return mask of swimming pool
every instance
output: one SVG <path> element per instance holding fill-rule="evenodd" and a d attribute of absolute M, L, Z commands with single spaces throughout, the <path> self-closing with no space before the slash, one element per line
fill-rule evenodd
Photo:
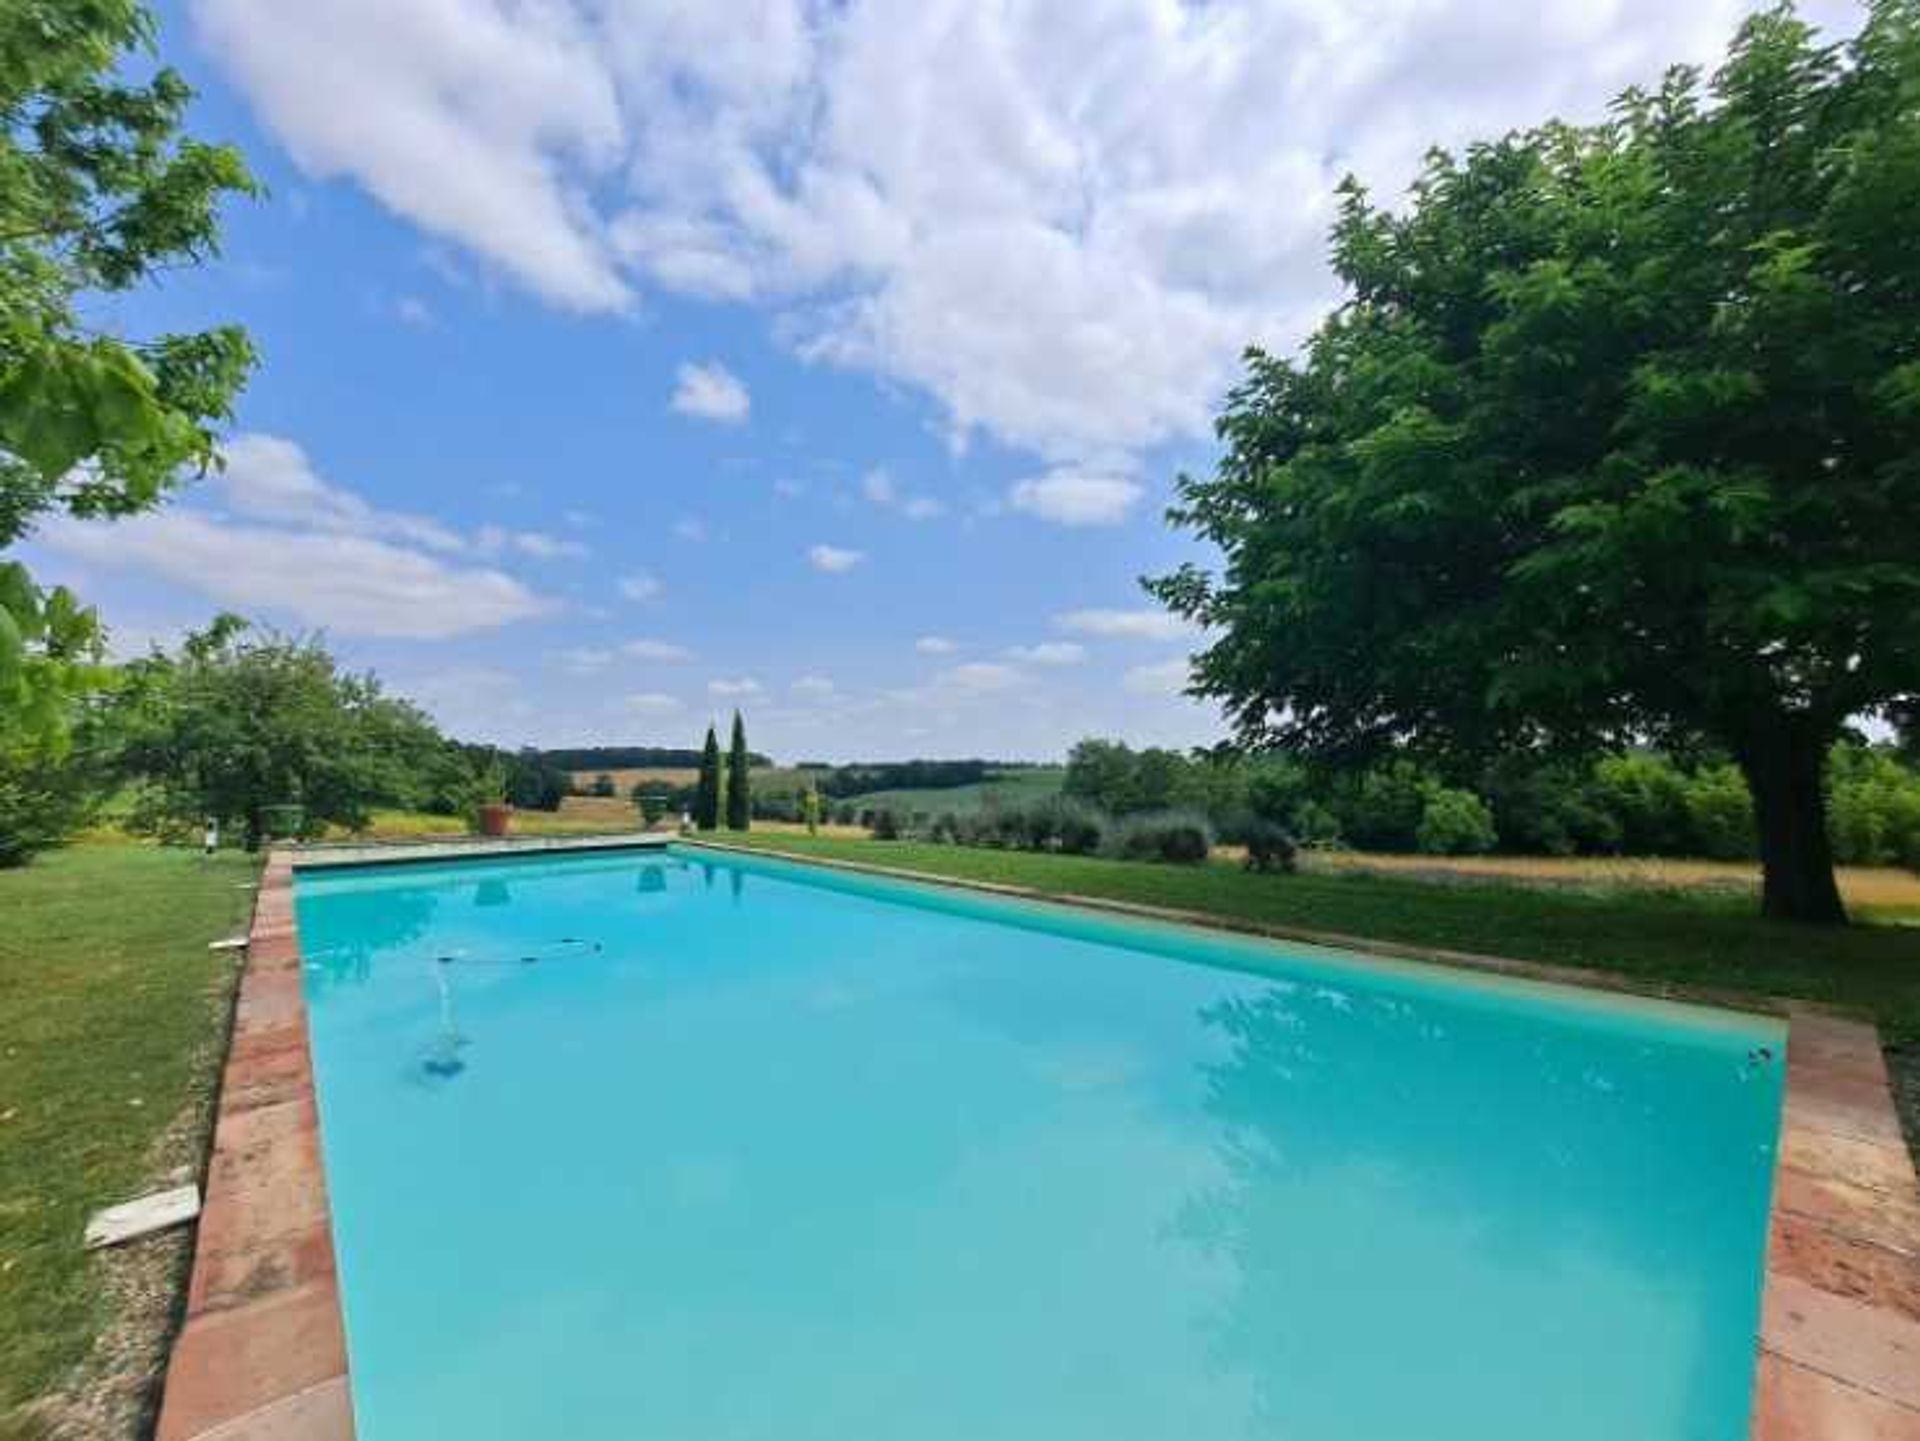
<path fill-rule="evenodd" d="M 1744 1438 L 1780 1093 L 1782 1028 L 1771 1021 L 1381 962 L 763 860 L 686 850 L 301 872 L 295 896 L 359 1435 L 367 1441 L 436 1437 L 883 1438 L 1437 1438 Z"/>

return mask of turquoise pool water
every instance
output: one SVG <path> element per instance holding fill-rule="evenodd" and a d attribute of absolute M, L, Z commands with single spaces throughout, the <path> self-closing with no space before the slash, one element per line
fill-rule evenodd
<path fill-rule="evenodd" d="M 1764 1021 L 1486 980 L 691 850 L 302 872 L 297 903 L 359 1432 L 364 1441 L 549 1437 L 689 1441 L 1346 1441 L 1665 1441 L 1745 1438 L 1768 1193 L 1782 1085 L 1781 1029 Z"/>

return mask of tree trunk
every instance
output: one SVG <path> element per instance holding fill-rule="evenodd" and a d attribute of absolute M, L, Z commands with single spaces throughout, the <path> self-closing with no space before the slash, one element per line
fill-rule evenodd
<path fill-rule="evenodd" d="M 1825 768 L 1829 738 L 1808 723 L 1792 720 L 1769 725 L 1739 752 L 1739 763 L 1751 789 L 1763 869 L 1762 912 L 1767 918 L 1825 925 L 1845 924 L 1846 916 L 1837 885 L 1827 827 Z"/>

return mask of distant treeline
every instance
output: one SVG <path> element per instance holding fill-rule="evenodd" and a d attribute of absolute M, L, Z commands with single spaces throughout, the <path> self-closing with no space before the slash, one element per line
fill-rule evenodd
<path fill-rule="evenodd" d="M 608 771 L 645 768 L 682 768 L 697 769 L 701 762 L 700 749 L 638 746 L 605 746 L 565 749 L 549 749 L 538 752 L 539 756 L 550 765 L 566 771 Z M 754 766 L 771 766 L 771 758 L 758 753 L 750 753 L 750 764 Z"/>
<path fill-rule="evenodd" d="M 815 780 L 822 795 L 839 798 L 886 790 L 950 789 L 980 783 L 1005 765 L 981 759 L 947 760 L 916 759 L 903 762 L 877 763 L 857 763 L 835 767 Z"/>

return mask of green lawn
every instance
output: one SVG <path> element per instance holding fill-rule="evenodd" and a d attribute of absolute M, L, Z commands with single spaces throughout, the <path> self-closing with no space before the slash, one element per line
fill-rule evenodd
<path fill-rule="evenodd" d="M 1891 925 L 1828 930 L 1768 924 L 1754 915 L 1752 899 L 1624 891 L 1599 894 L 1352 875 L 1257 876 L 1225 862 L 1189 867 L 840 837 L 752 833 L 722 839 L 774 852 L 891 866 L 939 876 L 1023 886 L 1050 893 L 1104 898 L 1202 912 L 1228 918 L 1556 964 L 1602 968 L 1658 980 L 1821 1000 L 1855 1008 L 1878 1019 L 1889 1044 L 1920 1043 L 1920 929 Z"/>
<path fill-rule="evenodd" d="M 158 1138 L 212 1083 L 224 1004 L 237 962 L 234 953 L 209 953 L 206 942 L 242 928 L 253 896 L 236 885 L 254 878 L 255 861 L 230 852 L 208 863 L 192 851 L 99 842 L 46 856 L 27 869 L 0 872 L 0 1225 L 0 1435 L 12 1432 L 7 1413 L 47 1389 L 82 1358 L 109 1319 L 97 1265 L 80 1247 L 85 1220 L 95 1208 L 131 1198 L 165 1179 Z"/>
<path fill-rule="evenodd" d="M 1016 769 L 995 773 L 986 780 L 972 785 L 934 789 L 902 789 L 878 791 L 852 797 L 831 804 L 850 804 L 860 809 L 888 808 L 904 814 L 924 813 L 929 814 L 969 812 L 980 808 L 991 797 L 1008 804 L 1026 804 L 1059 793 L 1066 775 L 1063 767 L 1046 766 Z"/>

